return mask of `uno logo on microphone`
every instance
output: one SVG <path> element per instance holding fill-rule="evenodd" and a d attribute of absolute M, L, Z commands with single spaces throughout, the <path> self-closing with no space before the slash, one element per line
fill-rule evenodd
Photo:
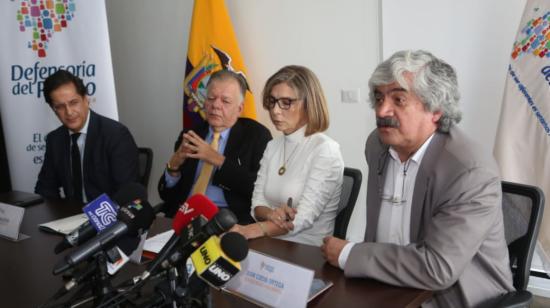
<path fill-rule="evenodd" d="M 103 230 L 113 224 L 117 221 L 118 206 L 105 194 L 102 194 L 84 207 L 83 210 L 86 215 L 87 215 L 89 220 L 97 231 L 99 232 Z"/>
<path fill-rule="evenodd" d="M 240 264 L 227 256 L 222 250 L 220 246 L 220 239 L 216 236 L 211 236 L 208 240 L 201 245 L 196 251 L 191 254 L 191 259 L 195 268 L 197 275 L 212 286 L 217 288 L 222 286 L 240 271 Z"/>
<path fill-rule="evenodd" d="M 232 274 L 231 274 L 220 267 L 216 264 L 214 264 L 208 268 L 208 272 L 209 272 L 214 275 L 221 280 L 225 282 L 229 281 L 232 276 Z"/>
<path fill-rule="evenodd" d="M 205 265 L 209 265 L 211 262 L 211 260 L 208 254 L 207 248 L 205 246 L 201 246 L 199 250 L 200 251 L 202 258 L 203 256 L 203 261 Z"/>

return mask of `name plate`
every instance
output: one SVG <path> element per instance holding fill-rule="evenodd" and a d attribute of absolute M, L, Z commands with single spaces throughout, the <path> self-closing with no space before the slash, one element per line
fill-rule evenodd
<path fill-rule="evenodd" d="M 23 234 L 19 234 L 20 227 L 24 214 L 24 208 L 3 203 L 0 203 L 0 235 L 10 240 L 15 241 L 19 241 L 28 238 L 28 236 Z"/>
<path fill-rule="evenodd" d="M 250 249 L 247 258 L 241 262 L 241 271 L 223 287 L 223 290 L 264 306 L 292 308 L 295 307 L 306 307 L 308 300 L 308 296 L 314 275 L 314 271 L 294 264 L 289 263 Z"/>

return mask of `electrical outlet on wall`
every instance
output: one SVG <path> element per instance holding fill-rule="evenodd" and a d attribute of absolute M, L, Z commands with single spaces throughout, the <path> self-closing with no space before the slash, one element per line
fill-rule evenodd
<path fill-rule="evenodd" d="M 358 88 L 354 89 L 341 89 L 341 102 L 344 103 L 358 103 L 360 100 L 360 90 L 361 89 Z"/>

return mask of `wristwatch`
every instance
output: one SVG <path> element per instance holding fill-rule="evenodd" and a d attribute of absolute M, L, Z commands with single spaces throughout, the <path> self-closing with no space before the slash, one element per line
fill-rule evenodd
<path fill-rule="evenodd" d="M 171 166 L 169 162 L 166 165 L 166 170 L 171 173 L 176 173 L 180 172 L 179 168 L 176 169 Z"/>

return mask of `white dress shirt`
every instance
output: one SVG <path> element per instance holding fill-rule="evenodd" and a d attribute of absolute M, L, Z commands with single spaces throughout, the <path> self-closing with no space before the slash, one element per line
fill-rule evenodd
<path fill-rule="evenodd" d="M 84 160 L 85 148 L 87 133 L 90 117 L 90 111 L 88 111 L 88 114 L 87 119 L 82 129 L 79 131 L 80 135 L 77 140 L 77 145 L 79 149 L 81 161 L 82 188 L 82 192 L 83 202 L 86 203 L 88 202 L 86 195 L 85 189 L 84 174 L 83 165 L 84 167 Z M 75 133 L 70 130 L 69 131 L 70 136 L 71 136 Z M 72 157 L 70 153 L 69 152 L 69 157 Z M 72 138 L 71 140 L 71 147 L 72 145 Z"/>
<path fill-rule="evenodd" d="M 222 188 L 212 184 L 212 181 L 214 173 L 213 172 L 210 178 L 204 195 L 208 197 L 211 201 L 219 207 L 228 207 L 228 205 Z M 231 128 L 227 128 L 220 133 L 217 151 L 223 155 L 231 130 Z M 172 176 L 166 169 L 164 172 L 166 184 L 166 188 L 171 188 L 175 186 L 181 178 L 183 174 L 179 173 L 175 176 Z M 193 194 L 193 188 L 201 172 L 204 165 L 204 160 L 199 160 L 194 176 L 193 185 L 187 198 Z M 210 125 L 208 135 L 204 139 L 206 143 L 211 144 L 213 139 L 214 133 L 213 129 Z M 214 172 L 222 167 L 223 164 L 218 167 L 214 167 Z"/>
<path fill-rule="evenodd" d="M 433 133 L 412 156 L 406 162 L 401 162 L 397 152 L 391 146 L 389 149 L 389 157 L 387 165 L 385 168 L 385 180 L 382 190 L 381 205 L 376 235 L 376 242 L 381 243 L 390 243 L 404 246 L 410 244 L 410 231 L 411 209 L 413 195 L 416 177 L 423 157 L 433 137 Z M 354 243 L 348 243 L 341 252 L 338 259 L 339 267 L 343 269 Z"/>
<path fill-rule="evenodd" d="M 295 228 L 287 234 L 277 237 L 282 239 L 312 245 L 320 246 L 324 237 L 333 233 L 343 179 L 344 164 L 339 145 L 333 140 L 324 134 L 318 133 L 305 137 L 305 126 L 291 134 L 276 138 L 269 142 L 263 155 L 253 193 L 251 214 L 254 218 L 254 209 L 258 206 L 266 206 L 274 209 L 282 204 L 286 204 L 290 196 L 293 200 L 293 207 L 297 209 L 297 213 L 293 222 Z M 279 175 L 279 168 L 285 164 L 286 171 L 283 175 Z"/>

